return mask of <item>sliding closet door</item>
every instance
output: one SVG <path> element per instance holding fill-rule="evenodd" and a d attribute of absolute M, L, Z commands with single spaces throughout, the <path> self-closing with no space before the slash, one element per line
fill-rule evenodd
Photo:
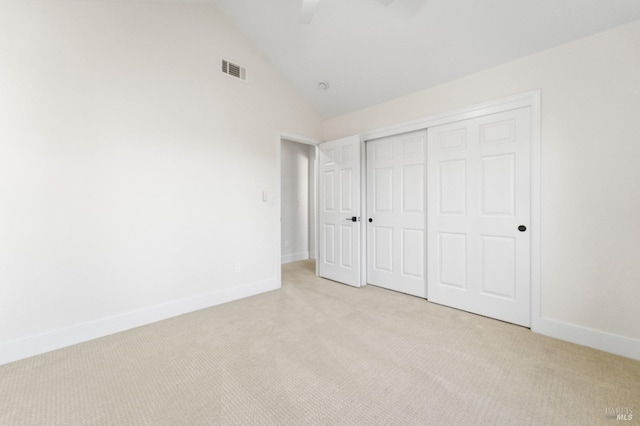
<path fill-rule="evenodd" d="M 366 142 L 367 171 L 367 283 L 421 297 L 427 297 L 426 278 L 426 237 L 425 233 L 426 211 L 426 130 L 414 132 Z"/>
<path fill-rule="evenodd" d="M 509 111 L 439 126 L 428 129 L 428 197 L 427 201 L 428 255 L 428 299 L 434 302 L 525 326 L 530 326 L 530 254 L 531 152 L 531 114 L 530 107 Z"/>

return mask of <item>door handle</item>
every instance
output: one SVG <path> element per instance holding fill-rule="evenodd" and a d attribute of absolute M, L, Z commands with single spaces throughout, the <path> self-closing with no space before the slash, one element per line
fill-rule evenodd
<path fill-rule="evenodd" d="M 346 218 L 346 220 L 350 221 L 355 222 L 357 221 L 357 217 L 355 216 L 350 217 Z"/>

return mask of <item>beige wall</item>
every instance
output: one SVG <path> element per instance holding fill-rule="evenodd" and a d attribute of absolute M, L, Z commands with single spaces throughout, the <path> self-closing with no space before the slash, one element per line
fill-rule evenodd
<path fill-rule="evenodd" d="M 542 318 L 635 339 L 640 339 L 640 242 L 640 21 L 512 62 L 442 85 L 360 111 L 325 121 L 324 136 L 328 140 L 359 133 L 539 88 L 541 92 L 541 180 L 542 231 L 541 304 Z"/>
<path fill-rule="evenodd" d="M 68 330 L 47 348 L 91 337 L 103 330 L 99 321 L 115 317 L 115 325 L 103 329 L 127 328 L 129 312 L 145 320 L 177 313 L 175 304 L 205 295 L 200 304 L 216 300 L 217 291 L 236 298 L 254 283 L 276 284 L 280 264 L 277 249 L 277 207 L 262 201 L 262 192 L 277 193 L 277 164 L 278 130 L 315 138 L 321 137 L 321 120 L 213 6 L 157 3 L 29 0 L 2 0 L 0 10 L 0 353 L 9 351 L 2 343 L 44 334 L 33 346 L 36 350 L 50 331 Z M 221 73 L 220 59 L 225 57 L 249 68 L 249 83 L 243 83 Z M 149 308 L 157 308 L 152 316 L 137 315 Z M 18 344 L 15 357 L 23 355 Z"/>

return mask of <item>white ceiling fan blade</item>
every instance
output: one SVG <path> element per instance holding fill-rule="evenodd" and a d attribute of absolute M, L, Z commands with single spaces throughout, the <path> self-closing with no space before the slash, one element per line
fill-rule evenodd
<path fill-rule="evenodd" d="M 396 0 L 375 0 L 379 3 L 385 6 L 390 6 Z"/>
<path fill-rule="evenodd" d="M 298 20 L 299 23 L 304 24 L 309 24 L 312 20 L 314 16 L 317 7 L 320 0 L 303 0 L 302 2 L 301 11 Z"/>

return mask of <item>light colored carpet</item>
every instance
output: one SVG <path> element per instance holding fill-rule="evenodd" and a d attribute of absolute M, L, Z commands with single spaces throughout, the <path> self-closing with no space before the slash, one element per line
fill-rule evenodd
<path fill-rule="evenodd" d="M 370 286 L 357 289 L 314 277 L 312 262 L 306 261 L 283 266 L 283 289 L 222 305 L 24 360 L 0 367 L 0 424 L 9 426 L 30 425 L 286 425 L 374 425 L 378 424 L 419 425 L 587 425 L 640 424 L 640 362 L 533 334 L 527 329 L 432 304 L 424 300 Z M 632 422 L 606 419 L 606 408 L 632 409 Z"/>

